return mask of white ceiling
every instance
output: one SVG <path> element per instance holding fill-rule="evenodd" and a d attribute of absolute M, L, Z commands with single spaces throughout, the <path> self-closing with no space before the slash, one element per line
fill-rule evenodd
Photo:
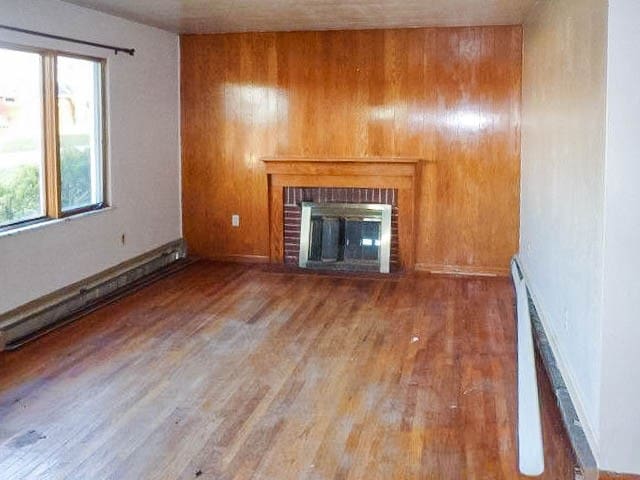
<path fill-rule="evenodd" d="M 115 15 L 180 33 L 209 33 L 247 31 L 276 31 L 354 29 L 400 27 L 520 24 L 528 11 L 537 0 L 65 0 L 71 3 L 88 7 Z"/>

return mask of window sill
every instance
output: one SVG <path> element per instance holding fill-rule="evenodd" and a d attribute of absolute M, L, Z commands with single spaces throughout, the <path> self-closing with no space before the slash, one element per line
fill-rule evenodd
<path fill-rule="evenodd" d="M 102 208 L 88 211 L 62 218 L 52 219 L 46 218 L 40 221 L 39 221 L 0 232 L 0 238 L 15 236 L 28 232 L 45 228 L 52 226 L 76 221 L 77 220 L 110 211 L 115 210 L 115 207 L 111 206 L 107 206 Z"/>

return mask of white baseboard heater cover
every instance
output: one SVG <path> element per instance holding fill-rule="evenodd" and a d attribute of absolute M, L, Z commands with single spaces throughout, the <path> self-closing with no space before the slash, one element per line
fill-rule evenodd
<path fill-rule="evenodd" d="M 517 300 L 517 328 L 518 392 L 518 434 L 519 456 L 519 469 L 522 474 L 529 476 L 540 476 L 544 471 L 544 455 L 537 379 L 534 348 L 527 290 L 524 280 L 521 276 L 515 260 L 513 260 L 511 265 Z"/>

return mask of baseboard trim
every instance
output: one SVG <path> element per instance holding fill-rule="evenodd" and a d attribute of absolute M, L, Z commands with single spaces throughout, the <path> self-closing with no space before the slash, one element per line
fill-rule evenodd
<path fill-rule="evenodd" d="M 468 276 L 501 277 L 507 277 L 511 274 L 509 267 L 464 266 L 418 263 L 414 265 L 415 271 L 437 274 Z M 242 263 L 265 264 L 270 263 L 270 257 L 263 255 L 254 255 L 232 254 L 230 255 L 209 255 L 202 257 L 209 260 L 233 263 Z"/>
<path fill-rule="evenodd" d="M 252 255 L 234 254 L 229 255 L 211 256 L 204 257 L 210 260 L 223 262 L 234 263 L 248 263 L 261 264 L 270 263 L 270 259 L 269 256 L 263 255 Z"/>
<path fill-rule="evenodd" d="M 15 348 L 32 339 L 72 321 L 121 296 L 139 284 L 146 285 L 156 276 L 162 276 L 160 272 L 176 262 L 186 258 L 186 246 L 183 240 L 179 239 L 122 263 L 97 274 L 47 295 L 0 315 L 0 351 Z"/>
<path fill-rule="evenodd" d="M 417 263 L 415 265 L 415 270 L 421 272 L 427 272 L 437 274 L 441 274 L 467 276 L 480 276 L 503 277 L 508 277 L 510 274 L 510 269 L 506 267 L 469 266 L 443 265 L 439 264 Z"/>
<path fill-rule="evenodd" d="M 537 350 L 542 360 L 547 375 L 550 381 L 562 419 L 564 428 L 569 439 L 584 480 L 598 480 L 599 472 L 596 460 L 579 416 L 559 367 L 559 363 L 546 331 L 544 323 L 539 313 L 539 308 L 536 304 L 535 296 L 531 291 L 526 272 L 523 268 L 517 256 L 514 260 L 527 288 L 530 314 L 532 325 L 532 330 Z"/>

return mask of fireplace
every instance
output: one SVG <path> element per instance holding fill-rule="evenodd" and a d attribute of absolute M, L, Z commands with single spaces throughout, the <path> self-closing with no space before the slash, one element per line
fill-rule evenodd
<path fill-rule="evenodd" d="M 262 158 L 267 176 L 269 215 L 269 262 L 300 266 L 300 238 L 303 203 L 381 204 L 391 206 L 391 223 L 389 271 L 394 272 L 413 270 L 415 265 L 415 242 L 416 196 L 422 160 L 415 158 L 390 158 L 378 157 L 356 158 L 267 157 Z M 329 255 L 328 244 L 324 256 L 324 267 L 340 259 L 353 263 L 366 264 L 375 253 L 376 257 L 373 268 L 379 269 L 381 244 L 375 246 L 376 234 L 380 234 L 380 243 L 383 231 L 369 225 L 364 225 L 366 235 L 362 235 L 362 225 L 351 224 L 349 232 L 361 230 L 355 245 L 364 249 L 354 252 L 347 248 L 347 238 L 343 236 L 343 243 L 333 241 L 335 254 Z M 343 215 L 331 224 L 328 220 L 326 228 L 338 228 L 337 233 L 341 235 L 346 234 L 347 218 Z M 310 257 L 307 249 L 307 262 L 321 262 L 323 258 L 321 248 L 316 246 Z M 365 229 L 374 228 L 373 233 Z M 373 250 L 365 247 L 378 247 Z M 349 245 L 355 244 L 349 239 Z"/>
<path fill-rule="evenodd" d="M 283 187 L 283 259 L 285 264 L 306 268 L 344 270 L 380 271 L 381 264 L 386 264 L 386 251 L 380 252 L 383 238 L 389 238 L 389 268 L 383 271 L 399 271 L 401 267 L 398 229 L 399 223 L 397 201 L 398 193 L 396 189 L 375 188 L 289 187 Z M 388 210 L 390 218 L 390 229 L 388 235 L 382 229 L 382 210 Z M 323 244 L 319 243 L 321 235 L 325 244 L 325 253 L 321 251 Z M 303 224 L 303 214 L 309 223 L 306 228 Z M 367 222 L 362 230 L 363 225 L 355 222 Z M 333 244 L 333 253 L 329 250 Z"/>
<path fill-rule="evenodd" d="M 321 203 L 303 202 L 300 231 L 299 266 L 303 268 L 360 271 L 377 271 L 388 274 L 390 270 L 391 224 L 392 206 L 387 204 L 344 203 Z"/>

